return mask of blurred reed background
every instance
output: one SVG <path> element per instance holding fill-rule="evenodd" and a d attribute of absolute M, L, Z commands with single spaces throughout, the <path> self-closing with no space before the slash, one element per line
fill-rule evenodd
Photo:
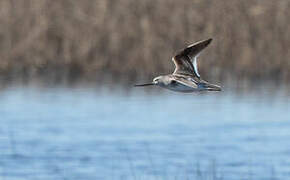
<path fill-rule="evenodd" d="M 214 1 L 210 0 L 144 0 L 140 1 L 132 0 L 60 0 L 56 1 L 46 0 L 0 0 L 0 78 L 2 83 L 14 81 L 26 83 L 37 81 L 49 84 L 68 84 L 80 82 L 105 82 L 132 83 L 142 80 L 151 80 L 154 75 L 171 73 L 174 67 L 171 58 L 177 50 L 181 49 L 193 42 L 211 37 L 215 40 L 199 60 L 200 72 L 205 79 L 214 80 L 221 82 L 242 81 L 272 80 L 278 83 L 290 82 L 290 1 L 286 0 L 275 1 L 271 0 L 245 0 L 241 1 L 235 0 Z"/>

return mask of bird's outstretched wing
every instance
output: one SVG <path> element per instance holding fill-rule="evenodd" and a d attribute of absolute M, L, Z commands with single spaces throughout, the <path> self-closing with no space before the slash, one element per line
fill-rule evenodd
<path fill-rule="evenodd" d="M 206 40 L 200 41 L 190 45 L 186 48 L 181 51 L 176 55 L 172 58 L 173 61 L 175 65 L 175 70 L 173 74 L 181 74 L 192 75 L 196 77 L 200 78 L 200 76 L 198 72 L 197 63 L 197 58 L 201 51 L 209 45 L 212 40 L 213 39 L 208 39 Z"/>

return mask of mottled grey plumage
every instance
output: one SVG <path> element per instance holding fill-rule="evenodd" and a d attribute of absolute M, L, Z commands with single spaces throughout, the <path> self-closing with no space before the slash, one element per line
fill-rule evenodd
<path fill-rule="evenodd" d="M 164 88 L 175 91 L 182 92 L 208 91 L 221 91 L 221 88 L 219 86 L 211 84 L 201 79 L 197 67 L 197 58 L 202 50 L 208 46 L 213 39 L 207 39 L 209 40 L 200 41 L 189 46 L 178 53 L 172 59 L 175 65 L 175 69 L 173 74 L 165 75 L 154 78 L 152 83 L 136 85 L 134 86 L 140 86 L 157 85 Z"/>

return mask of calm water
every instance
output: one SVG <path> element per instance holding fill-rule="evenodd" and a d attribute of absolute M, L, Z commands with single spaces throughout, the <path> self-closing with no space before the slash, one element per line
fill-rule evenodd
<path fill-rule="evenodd" d="M 25 179 L 55 180 L 60 179 L 76 180 L 119 179 L 148 180 L 167 179 L 217 179 L 232 180 L 251 179 L 256 180 L 279 179 L 290 179 L 290 98 L 280 93 L 273 96 L 270 92 L 258 93 L 253 93 L 249 95 L 234 95 L 228 92 L 204 94 L 182 94 L 166 92 L 161 94 L 157 92 L 144 93 L 139 90 L 128 93 L 124 92 L 89 89 L 67 89 L 63 88 L 49 89 L 23 88 L 11 88 L 0 91 L 0 179 L 12 180 Z"/>

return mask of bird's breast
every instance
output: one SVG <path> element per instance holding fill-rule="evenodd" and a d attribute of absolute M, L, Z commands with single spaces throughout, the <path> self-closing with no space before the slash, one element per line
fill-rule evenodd
<path fill-rule="evenodd" d="M 173 91 L 182 92 L 193 92 L 198 90 L 189 86 L 184 85 L 175 81 L 175 82 L 169 84 L 165 86 L 164 85 L 160 87 L 162 87 Z"/>

